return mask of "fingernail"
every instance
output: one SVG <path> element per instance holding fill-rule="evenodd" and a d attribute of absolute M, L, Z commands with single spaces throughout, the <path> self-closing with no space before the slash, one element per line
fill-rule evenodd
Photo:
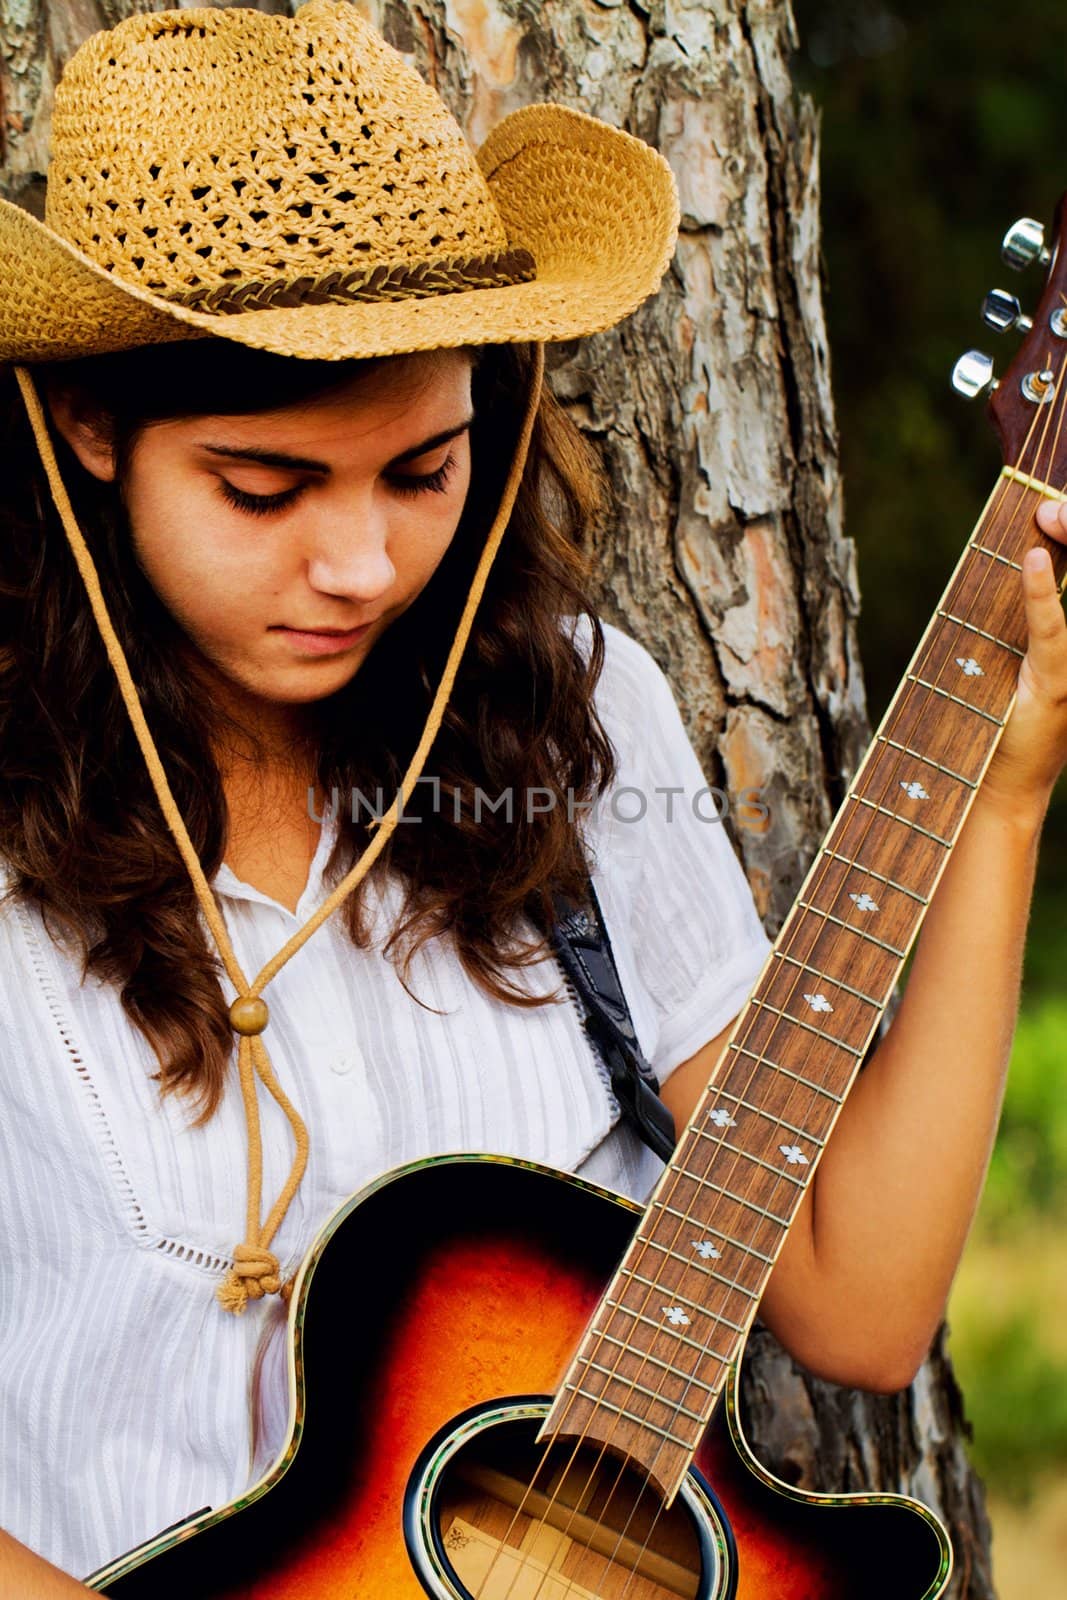
<path fill-rule="evenodd" d="M 1036 512 L 1036 518 L 1038 525 L 1046 531 L 1051 532 L 1058 528 L 1060 521 L 1061 502 L 1045 499 L 1039 503 Z"/>

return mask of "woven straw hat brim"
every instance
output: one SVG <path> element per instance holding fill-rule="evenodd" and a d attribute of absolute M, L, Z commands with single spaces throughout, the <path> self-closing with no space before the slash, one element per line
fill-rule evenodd
<path fill-rule="evenodd" d="M 563 341 L 602 331 L 624 318 L 657 289 L 673 253 L 678 223 L 677 191 L 669 165 L 651 146 L 584 113 L 548 104 L 524 108 L 503 119 L 477 154 L 512 246 L 530 250 L 537 264 L 537 278 L 530 282 L 388 301 L 346 302 L 226 314 L 198 312 L 118 278 L 21 208 L 0 200 L 0 360 L 26 362 L 61 359 L 201 336 L 216 336 L 289 356 L 338 360 L 471 344 Z"/>

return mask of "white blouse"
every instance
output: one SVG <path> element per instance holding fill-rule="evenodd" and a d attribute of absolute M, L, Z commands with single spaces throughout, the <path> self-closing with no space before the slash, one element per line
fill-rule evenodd
<path fill-rule="evenodd" d="M 113 987 L 79 979 L 79 965 L 51 942 L 37 913 L 8 899 L 0 910 L 0 1528 L 81 1578 L 195 1510 L 231 1501 L 272 1462 L 285 1432 L 284 1305 L 276 1295 L 253 1301 L 239 1318 L 222 1311 L 214 1292 L 244 1231 L 247 1135 L 235 1080 L 208 1126 L 193 1129 L 187 1104 L 173 1095 L 159 1102 L 153 1051 L 125 1015 Z M 468 1149 L 514 1155 L 573 1171 L 641 1200 L 662 1165 L 625 1127 L 571 999 L 528 1011 L 489 998 L 468 979 L 446 940 L 430 941 L 413 961 L 410 983 L 424 1006 L 409 996 L 379 949 L 355 950 L 335 914 L 268 985 L 270 1057 L 279 1080 L 306 1120 L 312 1145 L 306 1174 L 273 1245 L 285 1276 L 294 1272 L 322 1224 L 345 1199 L 387 1169 L 436 1153 Z M 597 706 L 620 761 L 617 781 L 587 821 L 596 886 L 636 1028 L 661 1081 L 733 1019 L 750 991 L 770 949 L 743 874 L 717 814 L 666 679 L 645 649 L 609 625 Z M 327 819 L 295 914 L 222 867 L 213 882 L 244 973 L 254 976 L 327 895 L 322 874 L 336 830 Z M 261 1094 L 265 1204 L 273 1203 L 292 1161 L 291 1129 L 272 1100 Z M 547 959 L 521 979 L 539 993 L 561 986 L 560 969 Z M 383 929 L 396 909 L 392 885 L 378 904 Z"/>

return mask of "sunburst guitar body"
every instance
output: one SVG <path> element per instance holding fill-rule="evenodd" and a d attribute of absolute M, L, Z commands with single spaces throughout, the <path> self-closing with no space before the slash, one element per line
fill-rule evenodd
<path fill-rule="evenodd" d="M 743 1434 L 736 1370 L 669 1508 L 649 1477 L 609 1444 L 565 1437 L 547 1450 L 535 1438 L 633 1229 L 641 1208 L 573 1177 L 509 1159 L 442 1157 L 394 1171 L 342 1207 L 323 1229 L 296 1282 L 289 1323 L 290 1429 L 284 1448 L 266 1475 L 235 1502 L 196 1515 L 96 1574 L 89 1587 L 122 1600 L 426 1600 L 675 1600 L 932 1600 L 943 1593 L 952 1564 L 949 1540 L 935 1516 L 917 1501 L 893 1495 L 816 1495 L 789 1488 L 754 1459 Z"/>

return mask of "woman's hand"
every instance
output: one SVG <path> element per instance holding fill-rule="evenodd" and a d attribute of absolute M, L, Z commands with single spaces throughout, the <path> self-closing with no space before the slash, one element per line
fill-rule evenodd
<path fill-rule="evenodd" d="M 1053 787 L 1067 761 L 1067 623 L 1048 551 L 1039 547 L 1027 552 L 1022 563 L 1021 587 L 1028 628 L 1028 648 L 1020 668 L 1016 701 L 978 796 L 1003 811 L 1041 819 Z M 1067 503 L 1043 499 L 1035 516 L 1041 532 L 1067 546 Z"/>

